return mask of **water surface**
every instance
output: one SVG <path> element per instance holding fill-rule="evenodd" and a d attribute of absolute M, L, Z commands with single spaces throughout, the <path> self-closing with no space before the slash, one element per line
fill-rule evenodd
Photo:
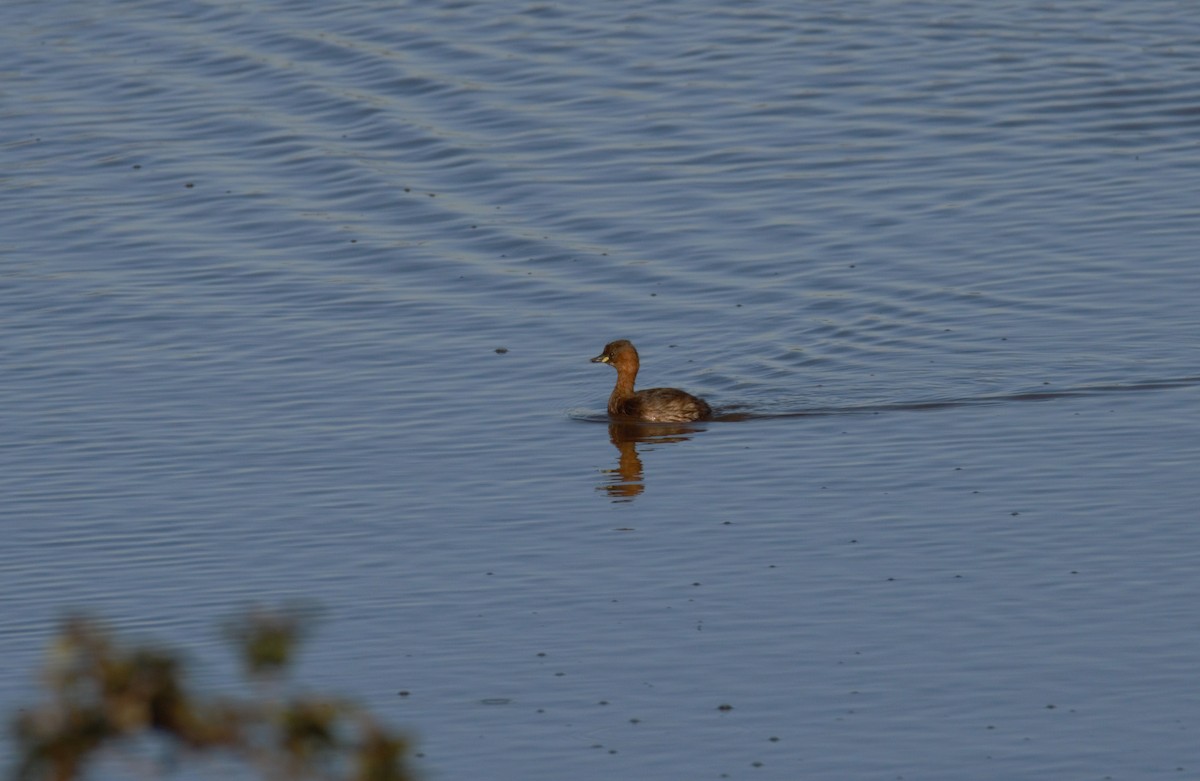
<path fill-rule="evenodd" d="M 189 647 L 205 686 L 234 688 L 215 624 L 242 603 L 307 598 L 326 610 L 300 670 L 304 687 L 352 695 L 416 736 L 428 778 L 1181 778 L 1200 769 L 1193 677 L 1198 664 L 1200 397 L 1198 19 L 1189 5 L 1000 3 L 658 4 L 307 3 L 101 2 L 8 3 L 0 12 L 0 410 L 0 561 L 1 709 L 31 702 L 39 656 L 63 610 L 89 609 L 125 631 Z M 719 407 L 722 419 L 676 431 L 609 426 L 602 413 L 613 373 L 586 360 L 617 337 L 640 346 L 644 384 L 684 386 Z"/>

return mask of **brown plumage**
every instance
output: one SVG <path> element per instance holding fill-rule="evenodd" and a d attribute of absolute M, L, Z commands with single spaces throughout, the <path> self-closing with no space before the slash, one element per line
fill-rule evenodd
<path fill-rule="evenodd" d="M 606 345 L 603 352 L 590 361 L 613 365 L 617 372 L 616 384 L 608 402 L 608 411 L 611 416 L 655 422 L 684 422 L 705 419 L 713 415 L 709 405 L 703 400 L 676 388 L 655 388 L 634 391 L 634 382 L 639 369 L 639 358 L 636 348 L 627 340 L 617 340 Z"/>

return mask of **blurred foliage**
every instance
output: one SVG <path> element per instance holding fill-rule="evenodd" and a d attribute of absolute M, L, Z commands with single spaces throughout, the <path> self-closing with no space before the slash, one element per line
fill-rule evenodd
<path fill-rule="evenodd" d="M 105 628 L 93 620 L 76 617 L 65 621 L 49 652 L 44 679 L 48 700 L 34 709 L 23 710 L 14 722 L 18 757 L 13 776 L 18 781 L 73 781 L 84 778 L 88 767 L 115 752 L 165 755 L 170 761 L 158 767 L 159 777 L 188 758 L 209 757 L 243 763 L 265 779 L 332 781 L 413 781 L 405 765 L 408 743 L 353 703 L 335 699 L 279 695 L 276 689 L 309 622 L 304 610 L 290 609 L 279 611 L 252 610 L 228 623 L 225 631 L 239 652 L 254 695 L 238 700 L 211 697 L 186 686 L 184 661 L 178 653 L 150 646 L 127 647 L 115 641 Z M 161 750 L 147 753 L 148 744 Z"/>
<path fill-rule="evenodd" d="M 286 608 L 273 610 L 253 609 L 237 616 L 225 623 L 225 633 L 240 653 L 244 667 L 249 675 L 256 676 L 284 672 L 290 663 L 294 651 L 315 619 L 315 609 L 296 604 Z"/>

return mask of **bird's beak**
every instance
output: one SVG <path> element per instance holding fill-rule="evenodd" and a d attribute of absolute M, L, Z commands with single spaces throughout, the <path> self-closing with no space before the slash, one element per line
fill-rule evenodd
<path fill-rule="evenodd" d="M 607 363 L 611 360 L 607 354 L 602 354 L 590 359 L 590 362 L 597 363 Z"/>

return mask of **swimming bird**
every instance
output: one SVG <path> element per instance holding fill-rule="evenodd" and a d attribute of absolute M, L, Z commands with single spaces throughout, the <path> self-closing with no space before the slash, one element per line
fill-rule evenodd
<path fill-rule="evenodd" d="M 704 400 L 677 388 L 654 388 L 638 391 L 634 390 L 635 379 L 640 366 L 638 352 L 630 341 L 622 339 L 608 343 L 601 354 L 591 359 L 591 362 L 611 364 L 617 371 L 617 381 L 608 401 L 607 411 L 612 417 L 629 418 L 651 422 L 685 422 L 706 419 L 712 417 L 712 409 Z"/>

